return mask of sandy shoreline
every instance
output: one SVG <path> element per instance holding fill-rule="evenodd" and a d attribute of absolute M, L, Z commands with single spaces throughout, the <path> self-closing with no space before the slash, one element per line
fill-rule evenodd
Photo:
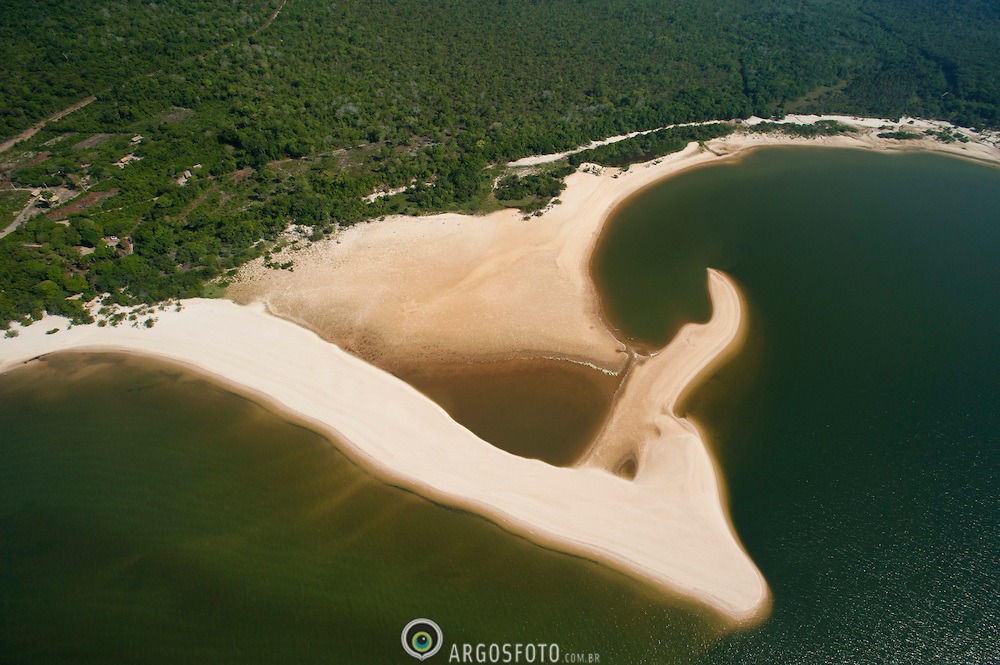
<path fill-rule="evenodd" d="M 826 146 L 894 152 L 931 151 L 1000 164 L 1000 148 L 984 143 L 945 143 L 930 138 L 902 141 L 877 138 L 886 120 L 857 119 L 858 134 L 808 139 L 772 134 L 733 134 L 627 169 L 588 167 L 570 175 L 559 205 L 551 206 L 541 217 L 526 219 L 514 209 L 483 216 L 444 214 L 413 218 L 399 216 L 352 227 L 299 251 L 285 250 L 277 261 L 294 261 L 294 272 L 269 270 L 259 261 L 246 265 L 226 295 L 239 303 L 264 302 L 270 312 L 297 322 L 346 349 L 382 367 L 447 360 L 483 361 L 499 358 L 564 358 L 618 374 L 629 362 L 625 347 L 606 326 L 589 268 L 596 242 L 611 211 L 635 193 L 683 170 L 739 158 L 754 149 L 767 146 Z M 922 120 L 912 126 L 905 120 L 892 125 L 916 131 L 939 126 Z M 821 117 L 791 116 L 788 121 L 815 121 Z M 845 123 L 853 119 L 829 116 Z"/>
<path fill-rule="evenodd" d="M 614 405 L 609 418 L 580 464 L 610 470 L 619 470 L 630 461 L 636 465 L 640 477 L 650 472 L 649 461 L 652 456 L 660 455 L 667 447 L 664 442 L 676 437 L 692 435 L 707 449 L 701 432 L 693 421 L 677 416 L 677 408 L 682 399 L 714 368 L 737 353 L 745 340 L 746 332 L 745 304 L 739 291 L 724 274 L 716 270 L 709 270 L 709 291 L 713 305 L 712 318 L 707 325 L 686 324 L 667 345 L 648 357 L 639 357 Z"/>
<path fill-rule="evenodd" d="M 931 150 L 1000 163 L 1000 150 L 987 144 L 944 144 L 928 139 L 900 142 L 876 138 L 883 121 L 871 120 L 858 135 L 810 139 L 736 133 L 627 170 L 588 168 L 569 176 L 562 203 L 527 221 L 515 210 L 479 217 L 456 215 L 388 219 L 351 228 L 299 252 L 285 252 L 295 263 L 295 272 L 269 271 L 258 264 L 248 266 L 228 294 L 246 307 L 226 301 L 187 300 L 183 312 L 162 312 L 154 329 L 77 327 L 46 336 L 52 318 L 22 330 L 17 338 L 0 340 L 0 371 L 45 353 L 76 350 L 128 351 L 180 362 L 252 393 L 338 437 L 349 452 L 388 481 L 445 504 L 462 507 L 554 549 L 583 556 L 703 602 L 734 622 L 761 619 L 770 605 L 767 584 L 737 540 L 725 511 L 719 477 L 697 424 L 675 415 L 677 401 L 713 365 L 734 351 L 742 338 L 743 305 L 737 287 L 720 272 L 708 274 L 714 314 L 707 324 L 685 326 L 669 346 L 633 367 L 601 436 L 578 468 L 559 468 L 510 455 L 477 438 L 413 388 L 350 353 L 382 366 L 444 359 L 563 358 L 617 374 L 630 365 L 627 350 L 604 323 L 589 267 L 593 250 L 611 211 L 627 197 L 680 171 L 733 158 L 764 145 L 820 145 L 884 150 Z M 614 475 L 629 459 L 636 465 L 634 481 Z"/>
<path fill-rule="evenodd" d="M 139 353 L 177 362 L 229 383 L 303 419 L 344 442 L 347 451 L 389 482 L 405 486 L 430 499 L 478 513 L 510 530 L 549 547 L 588 558 L 709 605 L 732 622 L 749 622 L 766 610 L 769 598 L 766 582 L 731 533 L 712 461 L 695 427 L 681 420 L 664 431 L 663 445 L 649 445 L 641 471 L 633 482 L 592 467 L 562 468 L 508 454 L 483 441 L 453 421 L 442 409 L 401 380 L 343 351 L 296 325 L 268 314 L 259 307 L 243 307 L 227 301 L 192 300 L 180 311 L 161 312 L 154 328 L 78 326 L 48 336 L 55 319 L 47 319 L 0 343 L 0 372 L 41 355 L 61 351 L 106 351 Z M 687 329 L 700 340 L 690 349 L 700 358 L 710 357 L 731 343 L 740 327 L 739 297 L 734 285 L 719 272 L 710 277 L 714 313 L 709 323 Z"/>

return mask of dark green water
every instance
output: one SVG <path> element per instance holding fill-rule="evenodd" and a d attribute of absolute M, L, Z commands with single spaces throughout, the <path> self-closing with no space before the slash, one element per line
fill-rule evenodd
<path fill-rule="evenodd" d="M 400 648 L 400 629 L 414 617 L 432 617 L 443 627 L 446 642 L 559 642 L 565 651 L 599 652 L 604 663 L 687 662 L 716 631 L 713 621 L 600 566 L 535 546 L 474 516 L 444 508 L 376 480 L 339 453 L 326 439 L 210 383 L 162 364 L 110 356 L 55 356 L 0 376 L 0 662 L 24 663 L 275 662 L 387 664 L 413 662 Z"/>
<path fill-rule="evenodd" d="M 1000 663 L 1000 184 L 1000 170 L 927 154 L 890 156 L 853 151 L 774 149 L 756 152 L 738 164 L 698 169 L 643 193 L 617 214 L 595 258 L 595 269 L 606 290 L 608 317 L 636 340 L 655 346 L 670 338 L 680 323 L 708 318 L 704 267 L 723 268 L 743 285 L 751 315 L 750 347 L 685 406 L 713 431 L 738 533 L 773 589 L 775 614 L 759 629 L 724 639 L 702 661 L 706 663 Z"/>

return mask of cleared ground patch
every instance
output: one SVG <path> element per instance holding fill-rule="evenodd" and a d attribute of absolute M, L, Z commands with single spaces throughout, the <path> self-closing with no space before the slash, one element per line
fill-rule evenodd
<path fill-rule="evenodd" d="M 176 124 L 181 122 L 194 115 L 195 111 L 184 107 L 173 106 L 170 111 L 159 116 L 160 121 L 167 124 Z"/>
<path fill-rule="evenodd" d="M 55 220 L 59 220 L 67 218 L 70 214 L 76 214 L 113 196 L 118 193 L 118 189 L 114 188 L 105 191 L 89 192 L 77 198 L 66 205 L 48 213 L 49 218 Z"/>
<path fill-rule="evenodd" d="M 73 149 L 80 150 L 95 148 L 101 145 L 107 141 L 107 139 L 111 137 L 111 134 L 105 133 L 98 133 L 73 145 Z"/>

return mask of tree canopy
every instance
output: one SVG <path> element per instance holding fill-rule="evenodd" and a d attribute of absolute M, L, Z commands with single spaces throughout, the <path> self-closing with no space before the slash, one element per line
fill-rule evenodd
<path fill-rule="evenodd" d="M 0 24 L 0 47 L 5 63 L 0 85 L 0 140 L 92 95 L 95 100 L 0 155 L 0 188 L 56 188 L 69 203 L 46 210 L 0 242 L 0 323 L 46 311 L 82 315 L 78 300 L 106 291 L 123 304 L 200 294 L 203 283 L 262 253 L 291 224 L 310 228 L 317 238 L 337 227 L 389 213 L 488 209 L 499 201 L 535 209 L 559 193 L 558 177 L 546 172 L 513 179 L 490 168 L 527 155 L 562 151 L 605 137 L 680 123 L 799 112 L 843 112 L 892 117 L 909 114 L 995 128 L 1000 122 L 1000 5 L 989 0 L 763 0 L 546 0 L 322 0 L 174 0 L 168 3 L 132 3 L 119 0 L 8 0 Z M 570 160 L 621 164 L 661 154 L 728 129 L 721 124 L 648 134 L 574 156 Z M 366 196 L 396 189 L 407 191 L 367 201 Z"/>

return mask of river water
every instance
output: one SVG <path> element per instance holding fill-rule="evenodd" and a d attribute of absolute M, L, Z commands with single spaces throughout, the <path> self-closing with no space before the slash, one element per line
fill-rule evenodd
<path fill-rule="evenodd" d="M 1000 650 L 1000 494 L 997 471 L 1000 460 L 1000 170 L 934 155 L 883 155 L 832 149 L 767 149 L 735 162 L 686 172 L 638 195 L 617 212 L 595 255 L 594 268 L 608 318 L 639 346 L 660 347 L 682 323 L 709 317 L 704 268 L 723 268 L 744 287 L 751 330 L 746 349 L 693 394 L 683 407 L 710 431 L 739 535 L 774 591 L 774 615 L 760 627 L 723 636 L 712 615 L 597 565 L 534 545 L 475 516 L 430 503 L 357 467 L 326 438 L 235 393 L 165 364 L 111 355 L 52 356 L 0 376 L 0 662 L 268 662 L 405 663 L 398 632 L 413 617 L 431 617 L 443 627 L 446 642 L 558 642 L 564 652 L 600 653 L 602 663 L 839 663 L 990 662 Z M 525 437 L 525 455 L 573 457 L 573 444 L 544 447 L 544 418 L 520 434 L 502 419 L 532 395 L 510 374 L 477 418 L 511 440 Z M 556 402 L 601 413 L 600 392 L 583 376 L 577 404 L 570 378 L 562 378 Z M 446 395 L 490 390 L 461 371 L 453 386 L 440 376 L 424 377 L 426 391 Z M 595 423 L 583 422 L 567 440 L 585 438 Z M 540 382 L 527 368 L 524 385 Z"/>

